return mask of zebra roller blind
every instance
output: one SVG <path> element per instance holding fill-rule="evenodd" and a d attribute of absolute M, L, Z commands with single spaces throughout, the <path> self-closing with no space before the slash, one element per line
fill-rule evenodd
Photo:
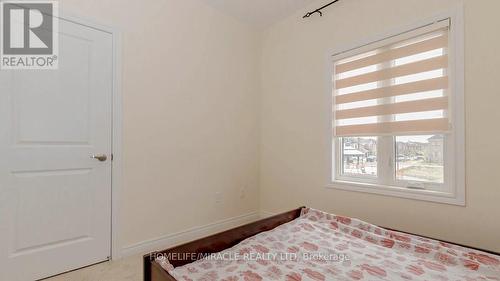
<path fill-rule="evenodd" d="M 334 83 L 333 96 L 334 136 L 360 136 L 403 135 L 437 133 L 442 133 L 450 130 L 449 110 L 450 110 L 449 64 L 448 60 L 449 20 L 445 20 L 370 44 L 334 56 Z"/>

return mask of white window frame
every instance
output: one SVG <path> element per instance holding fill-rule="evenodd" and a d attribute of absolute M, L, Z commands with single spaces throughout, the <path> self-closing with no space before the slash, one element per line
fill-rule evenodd
<path fill-rule="evenodd" d="M 465 116 L 464 93 L 464 37 L 463 8 L 461 4 L 454 8 L 441 13 L 426 20 L 391 31 L 362 42 L 347 45 L 328 54 L 328 134 L 329 138 L 328 145 L 329 156 L 327 188 L 370 193 L 419 200 L 464 206 L 466 205 L 465 192 Z M 418 183 L 400 181 L 386 175 L 380 176 L 381 171 L 395 171 L 395 159 L 383 156 L 390 155 L 395 156 L 395 141 L 390 142 L 390 137 L 378 137 L 377 144 L 377 172 L 379 179 L 368 176 L 344 175 L 340 172 L 342 168 L 341 143 L 338 139 L 333 137 L 332 130 L 333 113 L 332 109 L 333 99 L 332 95 L 333 83 L 333 63 L 343 58 L 369 51 L 374 48 L 375 44 L 389 38 L 409 32 L 445 20 L 450 20 L 449 43 L 448 51 L 449 55 L 449 64 L 450 92 L 451 111 L 447 113 L 452 121 L 452 133 L 445 134 L 444 147 L 444 173 L 445 183 L 436 185 L 431 188 L 419 189 L 402 186 L 413 186 Z M 419 183 L 417 187 L 429 187 Z M 388 168 L 380 169 L 383 164 Z M 385 179 L 382 184 L 380 178 Z M 365 45 L 368 49 L 362 50 Z"/>

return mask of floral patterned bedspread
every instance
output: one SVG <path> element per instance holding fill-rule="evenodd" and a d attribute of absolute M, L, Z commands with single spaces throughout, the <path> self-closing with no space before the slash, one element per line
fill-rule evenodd
<path fill-rule="evenodd" d="M 325 213 L 314 209 L 304 208 L 300 217 L 295 220 L 247 239 L 231 248 L 184 266 L 173 268 L 166 258 L 157 260 L 173 277 L 180 281 L 208 281 L 213 280 L 236 281 L 281 280 L 291 281 L 310 280 L 318 281 L 325 280 L 411 280 L 450 281 L 463 280 L 467 281 L 500 280 L 500 264 L 499 257 L 478 251 L 420 237 L 387 230 L 359 220 Z"/>

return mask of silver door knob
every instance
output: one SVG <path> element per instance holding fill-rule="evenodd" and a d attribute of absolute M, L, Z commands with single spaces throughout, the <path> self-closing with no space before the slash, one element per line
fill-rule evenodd
<path fill-rule="evenodd" d="M 92 155 L 91 158 L 99 160 L 101 162 L 103 162 L 107 160 L 107 156 L 104 154 L 99 154 L 97 155 Z"/>

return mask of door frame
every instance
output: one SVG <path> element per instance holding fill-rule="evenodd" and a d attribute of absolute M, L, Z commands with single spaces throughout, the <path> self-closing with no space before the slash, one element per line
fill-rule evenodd
<path fill-rule="evenodd" d="M 109 260 L 114 260 L 119 259 L 122 255 L 118 237 L 119 233 L 119 201 L 121 188 L 123 183 L 122 179 L 123 175 L 122 167 L 123 155 L 123 109 L 122 86 L 122 31 L 118 28 L 105 25 L 98 23 L 92 19 L 88 19 L 65 11 L 59 10 L 59 18 L 68 21 L 95 29 L 112 35 L 113 52 L 112 65 L 112 151 L 111 164 L 112 168 L 111 185 L 111 200 L 110 204 L 111 208 L 111 247 L 109 250 Z"/>

